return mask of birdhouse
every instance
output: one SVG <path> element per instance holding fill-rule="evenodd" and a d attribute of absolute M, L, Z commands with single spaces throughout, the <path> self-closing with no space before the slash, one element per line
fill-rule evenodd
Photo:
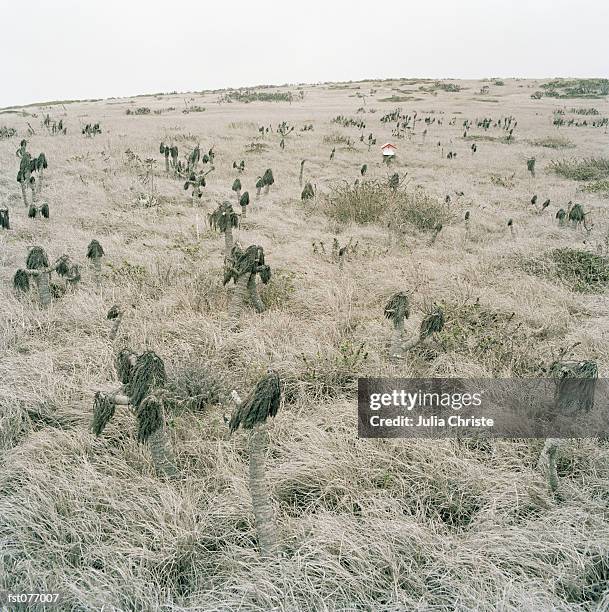
<path fill-rule="evenodd" d="M 381 148 L 384 158 L 390 158 L 395 156 L 397 149 L 397 148 L 394 144 L 390 143 L 385 143 Z"/>

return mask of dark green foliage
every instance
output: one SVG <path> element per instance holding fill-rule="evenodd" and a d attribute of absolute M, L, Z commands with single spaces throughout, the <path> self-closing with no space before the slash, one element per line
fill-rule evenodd
<path fill-rule="evenodd" d="M 165 367 L 161 358 L 152 351 L 147 351 L 139 356 L 132 370 L 127 387 L 127 394 L 130 398 L 130 402 L 137 408 L 144 399 L 154 390 L 163 387 L 166 381 Z"/>
<path fill-rule="evenodd" d="M 438 305 L 434 305 L 429 313 L 426 315 L 421 324 L 420 333 L 421 338 L 426 338 L 435 333 L 441 332 L 444 326 L 445 318 L 443 310 Z"/>
<path fill-rule="evenodd" d="M 35 206 L 34 205 L 30 205 L 28 209 L 28 217 L 31 218 L 35 218 L 37 213 L 37 210 Z"/>
<path fill-rule="evenodd" d="M 48 165 L 47 160 L 45 154 L 41 152 L 38 157 L 35 161 L 36 166 L 36 170 L 45 169 L 47 169 Z"/>
<path fill-rule="evenodd" d="M 361 167 L 360 172 L 361 176 L 364 176 L 366 174 L 367 170 L 367 164 L 363 164 Z"/>
<path fill-rule="evenodd" d="M 64 254 L 59 259 L 56 266 L 55 270 L 59 276 L 64 277 L 68 275 L 70 270 L 70 263 L 69 256 Z"/>
<path fill-rule="evenodd" d="M 22 180 L 28 178 L 31 171 L 31 167 L 32 161 L 31 155 L 26 151 L 24 151 L 21 157 L 19 172 Z"/>
<path fill-rule="evenodd" d="M 575 204 L 569 211 L 568 216 L 568 220 L 574 223 L 579 224 L 583 222 L 585 218 L 585 214 L 583 208 L 580 204 Z"/>
<path fill-rule="evenodd" d="M 164 423 L 163 408 L 163 403 L 161 398 L 154 394 L 152 394 L 143 398 L 141 402 L 136 407 L 135 411 L 138 423 L 137 433 L 138 441 L 142 443 L 146 442 L 150 436 L 162 427 Z"/>
<path fill-rule="evenodd" d="M 169 153 L 169 148 L 165 146 L 163 142 L 161 142 L 159 152 L 160 150 L 160 154 L 163 154 L 167 156 Z"/>
<path fill-rule="evenodd" d="M 225 286 L 232 278 L 235 282 L 244 274 L 252 274 L 257 273 L 259 269 L 265 266 L 264 257 L 264 251 L 263 247 L 256 245 L 250 245 L 244 252 L 237 243 L 231 250 L 230 264 L 225 271 L 223 283 Z M 268 274 L 270 278 L 270 269 Z"/>
<path fill-rule="evenodd" d="M 403 292 L 399 292 L 392 295 L 389 299 L 384 308 L 384 315 L 386 318 L 395 322 L 401 321 L 404 319 L 408 319 L 410 314 L 409 299 L 408 295 Z"/>
<path fill-rule="evenodd" d="M 262 179 L 264 187 L 265 186 L 270 186 L 274 184 L 274 179 L 272 170 L 269 167 L 264 173 Z"/>
<path fill-rule="evenodd" d="M 43 248 L 39 246 L 35 246 L 30 249 L 26 261 L 26 266 L 28 269 L 35 270 L 39 269 L 48 268 L 49 266 L 48 256 Z"/>
<path fill-rule="evenodd" d="M 280 383 L 278 375 L 274 372 L 270 372 L 259 381 L 254 390 L 248 396 L 234 411 L 229 423 L 229 429 L 232 434 L 240 427 L 244 429 L 251 429 L 257 425 L 265 422 L 269 416 L 274 417 L 277 413 L 280 405 L 281 395 Z"/>
<path fill-rule="evenodd" d="M 562 225 L 564 222 L 566 215 L 566 211 L 562 208 L 557 211 L 555 217 L 559 222 Z"/>
<path fill-rule="evenodd" d="M 108 423 L 114 415 L 116 406 L 114 402 L 105 394 L 98 391 L 94 396 L 93 411 L 93 419 L 92 430 L 95 436 L 100 436 Z"/>
<path fill-rule="evenodd" d="M 263 265 L 259 266 L 257 271 L 263 284 L 267 284 L 270 280 L 271 276 L 271 271 L 270 266 L 266 265 Z"/>
<path fill-rule="evenodd" d="M 305 185 L 301 194 L 301 200 L 306 201 L 304 200 L 312 199 L 315 195 L 313 187 L 309 181 Z"/>
<path fill-rule="evenodd" d="M 265 185 L 262 177 L 258 177 L 257 181 L 255 186 L 256 186 L 257 189 L 261 189 Z"/>
<path fill-rule="evenodd" d="M 23 292 L 27 292 L 29 289 L 29 276 L 25 270 L 19 268 L 16 272 L 13 278 L 13 285 L 15 290 Z"/>
<path fill-rule="evenodd" d="M 243 207 L 248 206 L 250 202 L 250 198 L 248 190 L 241 195 L 239 203 L 241 207 Z"/>
<path fill-rule="evenodd" d="M 535 158 L 529 158 L 527 161 L 527 170 L 532 174 L 530 175 L 535 176 Z"/>
<path fill-rule="evenodd" d="M 3 229 L 10 229 L 10 220 L 9 209 L 7 208 L 0 208 L 0 228 Z"/>
<path fill-rule="evenodd" d="M 391 189 L 396 190 L 399 186 L 400 181 L 399 176 L 400 175 L 396 172 L 397 173 L 392 174 L 389 179 L 388 184 Z"/>
<path fill-rule="evenodd" d="M 239 222 L 239 215 L 234 211 L 230 202 L 224 200 L 214 212 L 208 215 L 208 221 L 211 228 L 220 232 L 224 233 L 228 228 L 237 227 Z"/>
<path fill-rule="evenodd" d="M 200 153 L 200 149 L 199 145 L 197 145 L 190 154 L 188 159 L 189 165 L 190 167 L 194 167 L 200 160 L 201 156 Z"/>
<path fill-rule="evenodd" d="M 50 215 L 50 212 L 49 207 L 47 202 L 44 202 L 41 207 L 40 211 L 43 217 L 48 219 Z"/>
<path fill-rule="evenodd" d="M 119 306 L 115 304 L 108 311 L 106 317 L 109 320 L 113 320 L 119 317 L 121 313 L 121 310 Z"/>
<path fill-rule="evenodd" d="M 120 351 L 117 356 L 114 364 L 119 380 L 125 385 L 129 383 L 135 362 L 137 362 L 137 355 L 128 349 L 125 348 Z"/>
<path fill-rule="evenodd" d="M 87 250 L 87 258 L 92 259 L 100 258 L 105 254 L 103 248 L 99 242 L 94 238 L 89 244 Z"/>
<path fill-rule="evenodd" d="M 241 182 L 239 178 L 236 178 L 233 183 L 232 188 L 233 191 L 237 192 L 241 191 Z"/>

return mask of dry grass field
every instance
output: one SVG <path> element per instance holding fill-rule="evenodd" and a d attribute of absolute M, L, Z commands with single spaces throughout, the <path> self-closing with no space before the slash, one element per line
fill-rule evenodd
<path fill-rule="evenodd" d="M 569 440 L 557 456 L 561 488 L 553 495 L 535 466 L 544 440 L 443 441 L 357 439 L 356 377 L 536 377 L 563 355 L 597 361 L 600 378 L 609 376 L 609 263 L 609 173 L 589 159 L 609 158 L 607 126 L 592 127 L 591 122 L 609 116 L 608 98 L 532 98 L 542 82 L 509 79 L 502 83 L 460 80 L 458 92 L 436 88 L 433 82 L 400 80 L 281 88 L 261 91 L 293 91 L 294 101 L 221 102 L 224 91 L 34 106 L 0 112 L 0 126 L 14 127 L 17 134 L 0 140 L 0 204 L 10 207 L 11 230 L 0 230 L 0 592 L 61 591 L 64 610 L 369 610 L 609 610 L 609 443 L 605 440 Z M 166 414 L 180 475 L 172 481 L 155 475 L 148 448 L 137 441 L 133 415 L 120 409 L 99 438 L 90 433 L 94 391 L 117 387 L 113 358 L 121 347 L 156 351 L 165 361 L 170 387 L 179 398 Z M 231 411 L 230 390 L 246 394 L 271 365 L 280 375 L 283 391 L 280 412 L 270 423 L 267 473 L 283 555 L 277 564 L 260 559 L 247 479 L 247 437 L 240 431 L 230 436 L 224 418 Z M 236 200 L 230 186 L 238 175 L 253 201 L 234 237 L 244 246 L 262 244 L 273 278 L 260 290 L 268 311 L 245 310 L 239 331 L 228 331 L 227 310 L 231 286 L 222 287 L 224 238 L 207 224 L 207 216 L 223 199 Z M 34 289 L 21 297 L 13 290 L 13 276 L 34 244 L 43 246 L 53 261 L 65 252 L 83 266 L 80 286 L 41 309 Z M 389 360 L 390 323 L 382 316 L 385 301 L 394 291 L 410 292 L 413 312 L 406 324 L 407 336 L 416 335 L 424 310 L 433 302 L 443 306 L 447 324 L 435 343 L 411 350 L 401 360 Z M 177 144 L 182 159 L 198 144 L 217 153 L 201 198 L 194 207 L 181 179 L 166 175 L 160 142 Z M 16 178 L 21 137 L 34 155 L 44 150 L 49 163 L 41 198 L 49 203 L 50 219 L 29 219 Z M 418 118 L 413 131 L 398 139 L 380 118 L 398 108 Z M 584 206 L 587 228 L 560 227 L 554 215 L 570 201 Z M 105 247 L 100 289 L 84 255 L 94 237 Z M 586 181 L 555 173 L 552 161 L 582 160 Z M 109 340 L 106 312 L 115 303 L 126 310 L 116 340 Z M 255 180 L 270 166 L 276 179 L 269 194 L 255 198 Z M 46 114 L 67 126 L 67 135 L 52 135 L 40 124 Z M 303 203 L 298 176 L 304 158 L 304 179 L 316 187 L 315 197 Z M 382 161 L 380 144 L 395 142 L 399 155 L 389 169 Z M 357 243 L 340 266 L 331 250 L 335 238 L 340 246 Z M 364 130 L 331 122 L 338 115 L 366 122 Z M 282 120 L 295 127 L 281 149 L 277 126 Z M 495 121 L 512 116 L 517 123 L 512 138 Z M 137 159 L 154 158 L 153 183 L 143 181 L 146 166 Z M 403 182 L 396 196 L 385 185 L 395 171 Z M 80 128 L 99 121 L 102 134 L 86 138 Z M 581 108 L 597 108 L 599 115 L 575 114 Z M 530 157 L 536 158 L 534 178 L 526 169 Z M 439 220 L 443 227 L 434 241 L 431 230 Z M 147 115 L 129 113 L 140 106 L 152 109 Z M 476 125 L 484 117 L 492 120 L 488 130 Z M 204 111 L 184 113 L 185 102 Z M 573 125 L 553 126 L 560 115 Z M 241 176 L 231 165 L 245 160 Z M 368 149 L 369 132 L 377 143 Z"/>

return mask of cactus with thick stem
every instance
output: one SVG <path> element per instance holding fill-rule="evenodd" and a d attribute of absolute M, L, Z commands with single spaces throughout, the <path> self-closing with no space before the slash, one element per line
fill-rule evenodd
<path fill-rule="evenodd" d="M 261 189 L 264 187 L 264 183 L 263 178 L 259 176 L 257 179 L 255 186 L 256 188 L 256 197 L 259 197 L 261 193 Z"/>
<path fill-rule="evenodd" d="M 165 164 L 165 169 L 168 174 L 170 170 L 170 164 L 169 159 L 171 151 L 171 147 L 162 143 L 161 142 L 160 147 L 160 152 L 163 156 L 164 154 Z"/>
<path fill-rule="evenodd" d="M 434 304 L 426 314 L 421 323 L 418 337 L 412 339 L 402 345 L 402 351 L 406 352 L 414 348 L 443 329 L 445 321 L 445 317 L 442 308 Z"/>
<path fill-rule="evenodd" d="M 105 253 L 103 248 L 99 242 L 95 238 L 89 243 L 86 256 L 91 262 L 95 271 L 96 284 L 98 288 L 101 286 L 101 260 Z"/>
<path fill-rule="evenodd" d="M 300 164 L 299 181 L 299 186 L 301 186 L 302 188 L 304 167 L 306 160 L 303 159 Z"/>
<path fill-rule="evenodd" d="M 558 488 L 559 483 L 556 460 L 557 452 L 560 440 L 553 438 L 548 438 L 546 439 L 538 461 L 538 468 L 544 475 L 547 481 L 549 487 L 552 492 L 556 492 Z"/>
<path fill-rule="evenodd" d="M 47 160 L 45 155 L 42 151 L 35 160 L 35 168 L 38 173 L 38 193 L 42 192 L 43 179 L 44 175 L 44 171 L 48 166 Z"/>
<path fill-rule="evenodd" d="M 264 187 L 264 191 L 265 195 L 269 193 L 270 185 L 271 187 L 274 183 L 274 179 L 272 170 L 269 167 L 264 173 L 262 179 Z"/>
<path fill-rule="evenodd" d="M 227 201 L 223 201 L 214 212 L 208 215 L 208 221 L 211 228 L 225 234 L 225 261 L 230 258 L 234 243 L 232 229 L 238 227 L 239 222 L 239 218 L 238 214 L 234 212 L 232 205 Z"/>
<path fill-rule="evenodd" d="M 249 205 L 250 201 L 249 192 L 245 191 L 241 196 L 239 200 L 239 203 L 241 207 L 242 215 L 243 218 L 246 218 L 247 214 L 247 208 Z"/>
<path fill-rule="evenodd" d="M 202 173 L 196 174 L 193 172 L 191 172 L 188 179 L 184 185 L 184 190 L 188 190 L 190 186 L 192 188 L 191 197 L 191 201 L 193 208 L 196 202 L 195 198 L 202 198 L 202 190 L 206 185 L 205 175 Z"/>
<path fill-rule="evenodd" d="M 130 405 L 137 419 L 137 436 L 139 442 L 148 444 L 156 471 L 170 477 L 175 476 L 177 472 L 176 462 L 166 429 L 164 413 L 163 390 L 166 380 L 165 368 L 162 359 L 152 351 L 147 351 L 138 357 L 130 351 L 126 349 L 120 352 L 116 362 L 117 372 L 124 385 L 111 394 L 95 393 L 92 429 L 95 435 L 99 436 L 114 414 L 117 405 Z"/>
<path fill-rule="evenodd" d="M 535 177 L 535 162 L 536 162 L 535 158 L 529 158 L 526 163 L 527 165 L 527 169 L 533 178 Z"/>
<path fill-rule="evenodd" d="M 315 196 L 314 188 L 313 187 L 310 182 L 307 182 L 304 187 L 301 194 L 301 200 L 304 201 L 311 199 Z"/>
<path fill-rule="evenodd" d="M 0 229 L 10 229 L 10 216 L 8 207 L 0 207 Z"/>
<path fill-rule="evenodd" d="M 277 532 L 271 500 L 265 478 L 265 457 L 268 444 L 267 419 L 276 415 L 280 406 L 281 396 L 281 391 L 279 378 L 275 372 L 270 372 L 258 382 L 253 392 L 242 402 L 237 393 L 233 391 L 233 399 L 236 405 L 235 409 L 229 423 L 229 430 L 232 435 L 239 427 L 249 430 L 249 475 L 252 503 L 261 554 L 264 557 L 276 557 L 278 553 L 278 543 Z"/>
<path fill-rule="evenodd" d="M 22 141 L 22 145 L 18 151 L 21 151 L 20 167 L 17 176 L 17 180 L 20 185 L 24 202 L 24 206 L 28 207 L 27 194 L 27 187 L 30 186 L 32 177 L 31 172 L 32 159 L 29 153 L 25 149 L 25 141 Z"/>
<path fill-rule="evenodd" d="M 391 296 L 384 308 L 384 314 L 386 318 L 392 321 L 393 325 L 393 332 L 390 350 L 390 355 L 393 357 L 401 355 L 401 344 L 404 331 L 404 320 L 409 318 L 410 310 L 409 298 L 407 294 L 403 292 L 398 292 Z"/>
<path fill-rule="evenodd" d="M 233 183 L 232 187 L 232 191 L 235 192 L 237 201 L 239 203 L 241 196 L 241 189 L 242 187 L 241 182 L 239 178 L 236 178 Z"/>
<path fill-rule="evenodd" d="M 113 341 L 116 337 L 124 314 L 122 309 L 117 305 L 113 305 L 109 310 L 106 316 L 107 319 L 110 323 L 109 339 Z"/>
<path fill-rule="evenodd" d="M 45 307 L 49 305 L 51 301 L 50 282 L 50 276 L 51 270 L 49 266 L 48 256 L 42 247 L 38 246 L 34 246 L 29 251 L 26 262 L 27 271 L 33 275 L 37 288 L 41 304 Z"/>
<path fill-rule="evenodd" d="M 256 278 L 257 273 L 264 284 L 269 282 L 271 275 L 270 267 L 264 262 L 264 249 L 257 245 L 251 245 L 244 251 L 236 244 L 232 249 L 230 258 L 227 263 L 223 284 L 225 285 L 232 279 L 235 284 L 228 311 L 229 329 L 234 332 L 238 329 L 242 312 L 249 296 L 257 312 L 263 312 L 265 307 L 257 291 Z"/>

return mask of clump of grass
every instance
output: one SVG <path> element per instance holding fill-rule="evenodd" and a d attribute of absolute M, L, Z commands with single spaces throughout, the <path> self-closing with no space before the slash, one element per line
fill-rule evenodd
<path fill-rule="evenodd" d="M 323 143 L 328 144 L 339 144 L 348 145 L 352 142 L 350 138 L 342 134 L 336 132 L 329 135 L 323 136 Z"/>
<path fill-rule="evenodd" d="M 149 115 L 151 111 L 152 110 L 148 107 L 139 107 L 133 110 L 129 109 L 126 110 L 126 114 L 129 115 Z"/>
<path fill-rule="evenodd" d="M 606 179 L 594 181 L 584 186 L 583 190 L 589 193 L 594 193 L 598 194 L 609 195 L 609 180 Z"/>
<path fill-rule="evenodd" d="M 444 327 L 437 335 L 437 340 L 443 350 L 448 353 L 453 352 L 473 361 L 485 364 L 494 377 L 509 374 L 518 376 L 535 374 L 539 375 L 542 371 L 543 364 L 539 356 L 539 341 L 524 329 L 522 323 L 515 319 L 514 314 L 492 309 L 477 303 L 442 303 L 446 319 Z"/>
<path fill-rule="evenodd" d="M 515 184 L 514 177 L 515 179 L 515 173 L 510 176 L 502 176 L 495 174 L 491 174 L 490 179 L 492 184 L 496 186 L 500 186 L 505 188 L 510 189 L 514 188 Z"/>
<path fill-rule="evenodd" d="M 17 133 L 15 129 L 11 127 L 1 126 L 0 127 L 0 140 L 5 139 L 7 139 L 16 136 Z"/>
<path fill-rule="evenodd" d="M 561 136 L 548 136 L 546 137 L 540 138 L 529 141 L 531 145 L 555 149 L 568 148 L 572 148 L 576 146 L 572 141 L 565 137 Z"/>
<path fill-rule="evenodd" d="M 601 98 L 609 94 L 609 79 L 603 78 L 591 78 L 589 79 L 556 79 L 540 86 L 544 90 L 543 93 L 546 97 L 563 98 Z"/>
<path fill-rule="evenodd" d="M 420 230 L 427 231 L 433 230 L 440 224 L 445 225 L 450 222 L 451 216 L 447 207 L 439 200 L 426 192 L 422 188 L 408 189 L 392 189 L 387 183 L 374 180 L 368 180 L 353 184 L 344 183 L 334 187 L 320 204 L 324 213 L 332 219 L 341 223 L 355 222 L 359 224 L 382 223 L 393 229 L 402 229 L 404 225 L 411 225 Z"/>
<path fill-rule="evenodd" d="M 599 157 L 597 158 L 592 157 L 580 159 L 565 159 L 551 162 L 551 168 L 555 173 L 568 179 L 582 181 L 609 179 L 609 158 L 605 157 Z"/>
<path fill-rule="evenodd" d="M 586 251 L 568 248 L 556 248 L 542 258 L 525 260 L 522 264 L 522 268 L 530 274 L 557 280 L 567 286 L 570 290 L 580 293 L 603 293 L 609 285 L 609 258 Z"/>

